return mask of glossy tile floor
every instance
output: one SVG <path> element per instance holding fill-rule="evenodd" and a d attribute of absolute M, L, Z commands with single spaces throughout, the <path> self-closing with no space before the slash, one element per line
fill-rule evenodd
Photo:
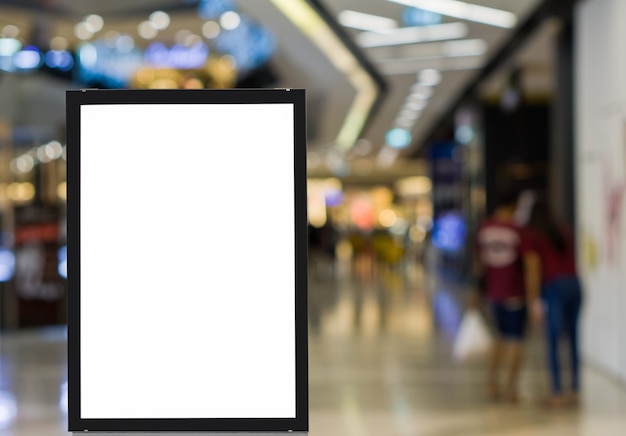
<path fill-rule="evenodd" d="M 462 290 L 452 285 L 423 278 L 421 271 L 413 266 L 399 271 L 380 271 L 374 275 L 365 268 L 365 273 L 354 274 L 344 265 L 332 279 L 323 272 L 312 273 L 310 288 L 310 433 L 314 436 L 421 436 L 524 435 L 534 436 L 626 434 L 626 388 L 589 367 L 584 368 L 584 397 L 579 410 L 545 412 L 538 405 L 547 392 L 540 333 L 535 331 L 528 340 L 520 390 L 522 399 L 519 405 L 493 404 L 485 397 L 485 362 L 480 359 L 464 363 L 455 362 L 451 356 L 452 338 L 462 313 Z M 66 346 L 64 329 L 54 328 L 0 335 L 0 436 L 54 436 L 67 434 L 64 410 L 64 386 L 66 363 Z"/>

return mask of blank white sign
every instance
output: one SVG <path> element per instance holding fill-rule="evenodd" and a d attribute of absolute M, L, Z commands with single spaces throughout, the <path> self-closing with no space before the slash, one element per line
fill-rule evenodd
<path fill-rule="evenodd" d="M 82 419 L 205 418 L 292 418 L 296 416 L 294 205 L 294 104 L 128 104 L 82 105 L 80 111 L 80 275 L 80 403 Z"/>

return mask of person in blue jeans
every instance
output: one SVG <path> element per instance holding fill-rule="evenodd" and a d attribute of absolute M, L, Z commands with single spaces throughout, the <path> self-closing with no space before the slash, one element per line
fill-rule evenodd
<path fill-rule="evenodd" d="M 524 249 L 524 262 L 525 266 L 528 302 L 532 317 L 537 321 L 543 318 L 545 324 L 548 362 L 552 393 L 545 403 L 546 407 L 560 407 L 578 404 L 580 388 L 579 323 L 583 295 L 576 265 L 573 233 L 568 227 L 556 221 L 551 213 L 549 204 L 541 198 L 534 205 L 529 218 L 527 245 Z M 561 378 L 561 364 L 559 356 L 559 340 L 563 332 L 568 340 L 571 369 L 571 382 L 568 390 L 564 388 Z"/>

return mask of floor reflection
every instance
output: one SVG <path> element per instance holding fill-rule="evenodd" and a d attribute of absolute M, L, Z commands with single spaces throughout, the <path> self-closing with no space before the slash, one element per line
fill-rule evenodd
<path fill-rule="evenodd" d="M 311 274 L 309 287 L 310 433 L 315 436 L 429 436 L 514 435 L 537 436 L 626 434 L 626 390 L 592 368 L 585 368 L 583 405 L 578 409 L 549 414 L 537 406 L 548 389 L 541 335 L 533 331 L 526 346 L 527 352 L 521 377 L 521 403 L 516 406 L 490 403 L 485 394 L 485 362 L 479 359 L 463 363 L 456 362 L 451 356 L 454 333 L 463 314 L 464 288 L 426 275 L 418 265 L 409 263 L 392 268 L 379 266 L 374 270 L 367 270 L 369 264 L 349 262 Z M 0 436 L 51 436 L 66 435 L 66 341 L 64 328 L 57 328 L 0 335 Z"/>

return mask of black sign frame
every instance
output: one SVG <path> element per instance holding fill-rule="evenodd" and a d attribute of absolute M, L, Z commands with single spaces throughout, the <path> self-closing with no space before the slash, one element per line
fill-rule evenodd
<path fill-rule="evenodd" d="M 207 90 L 103 90 L 83 89 L 66 91 L 67 139 L 67 237 L 68 269 L 68 430 L 74 432 L 302 432 L 308 431 L 308 349 L 307 324 L 307 235 L 306 184 L 306 97 L 304 89 L 237 89 Z M 151 419 L 139 418 L 83 419 L 81 413 L 81 315 L 80 311 L 81 291 L 81 242 L 80 238 L 81 216 L 80 200 L 81 188 L 81 109 L 82 105 L 135 104 L 257 104 L 285 103 L 294 104 L 294 155 L 293 170 L 294 174 L 295 282 L 295 376 L 295 418 L 163 418 Z"/>

